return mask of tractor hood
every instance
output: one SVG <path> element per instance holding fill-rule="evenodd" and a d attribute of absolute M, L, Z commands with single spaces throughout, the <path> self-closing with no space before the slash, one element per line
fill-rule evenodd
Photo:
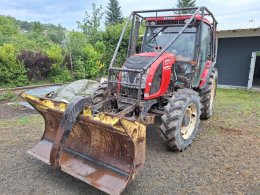
<path fill-rule="evenodd" d="M 141 69 L 145 68 L 145 67 L 153 62 L 159 54 L 158 52 L 150 52 L 146 53 L 142 53 L 133 55 L 129 57 L 126 61 L 124 65 L 125 68 L 132 69 Z M 164 53 L 158 60 L 158 61 L 162 61 L 170 57 L 171 58 L 175 57 L 170 53 Z"/>
<path fill-rule="evenodd" d="M 173 54 L 169 53 L 166 53 L 162 54 L 158 59 L 159 52 L 149 52 L 145 53 L 142 53 L 133 55 L 128 58 L 125 63 L 123 67 L 124 69 L 128 69 L 141 70 L 148 66 L 141 78 L 139 74 L 135 73 L 122 72 L 121 75 L 121 82 L 124 83 L 136 84 L 137 85 L 131 88 L 137 88 L 138 84 L 141 79 L 141 88 L 143 89 L 146 87 L 147 83 L 147 77 L 149 81 L 154 77 L 155 73 L 162 73 L 169 72 L 166 76 L 170 78 L 171 76 L 170 71 L 171 73 L 171 66 L 175 63 L 176 59 L 176 58 Z M 148 82 L 152 84 L 152 80 Z M 155 80 L 160 80 L 159 78 Z M 151 86 L 147 87 L 150 88 Z M 121 85 L 124 86 L 124 84 Z"/>

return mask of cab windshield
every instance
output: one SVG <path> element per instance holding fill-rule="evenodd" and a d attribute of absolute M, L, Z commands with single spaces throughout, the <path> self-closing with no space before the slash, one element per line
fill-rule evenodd
<path fill-rule="evenodd" d="M 166 27 L 168 26 L 158 27 L 148 26 L 146 32 L 143 42 L 143 46 L 142 47 L 143 52 L 159 52 L 165 48 L 175 37 L 181 30 L 184 27 Z M 172 53 L 178 57 L 183 57 L 192 60 L 194 56 L 195 43 L 196 35 L 196 28 L 194 27 L 189 27 L 191 28 L 186 28 L 185 30 L 179 37 L 170 47 L 167 51 L 168 52 Z"/>

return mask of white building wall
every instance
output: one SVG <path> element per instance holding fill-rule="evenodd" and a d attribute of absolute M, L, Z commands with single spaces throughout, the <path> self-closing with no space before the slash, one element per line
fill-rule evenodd
<path fill-rule="evenodd" d="M 243 37 L 251 37 L 260 36 L 260 28 L 256 28 L 258 29 L 245 29 L 235 30 L 219 31 L 217 33 L 218 38 L 226 38 Z"/>

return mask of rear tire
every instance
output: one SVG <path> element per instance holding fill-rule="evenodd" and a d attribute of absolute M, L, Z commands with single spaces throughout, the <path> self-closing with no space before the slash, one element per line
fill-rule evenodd
<path fill-rule="evenodd" d="M 175 150 L 182 151 L 188 147 L 191 143 L 196 134 L 200 120 L 201 108 L 200 98 L 198 93 L 190 89 L 179 89 L 173 96 L 169 101 L 168 104 L 164 107 L 165 113 L 161 118 L 162 122 L 161 129 L 160 127 L 161 133 L 161 137 L 163 141 L 167 146 L 171 150 Z"/>
<path fill-rule="evenodd" d="M 217 81 L 218 74 L 217 69 L 215 69 L 211 72 L 210 77 L 210 78 L 208 82 L 206 87 L 205 88 L 200 90 L 199 92 L 201 99 L 202 108 L 201 111 L 201 119 L 205 120 L 209 119 L 212 115 L 214 110 L 214 100 L 216 95 Z"/>
<path fill-rule="evenodd" d="M 94 92 L 92 96 L 92 100 L 94 104 L 97 104 L 105 100 L 107 95 L 105 94 L 107 93 L 105 93 L 108 87 L 107 81 L 106 83 L 105 81 L 103 84 L 102 82 Z"/>

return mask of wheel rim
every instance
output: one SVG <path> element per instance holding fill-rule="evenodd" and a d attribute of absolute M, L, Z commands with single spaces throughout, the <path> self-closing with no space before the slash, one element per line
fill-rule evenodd
<path fill-rule="evenodd" d="M 215 95 L 216 82 L 215 78 L 214 81 L 213 81 L 210 95 L 210 110 L 214 109 L 213 108 L 214 99 Z"/>
<path fill-rule="evenodd" d="M 195 104 L 193 103 L 191 103 L 186 109 L 184 113 L 184 117 L 182 122 L 181 133 L 182 138 L 185 140 L 189 139 L 195 129 L 196 122 L 197 118 L 197 108 Z"/>

